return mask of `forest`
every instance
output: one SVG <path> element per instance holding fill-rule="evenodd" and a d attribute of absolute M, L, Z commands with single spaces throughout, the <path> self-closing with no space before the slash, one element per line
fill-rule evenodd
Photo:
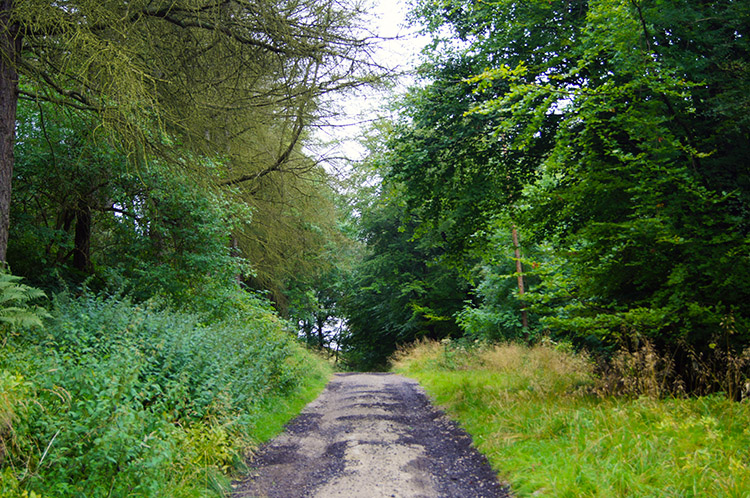
<path fill-rule="evenodd" d="M 529 379 L 522 385 L 563 398 L 570 389 L 600 399 L 707 400 L 741 421 L 750 395 L 750 0 L 411 0 L 408 23 L 429 40 L 414 70 L 397 68 L 380 60 L 367 4 L 354 0 L 0 0 L 0 370 L 0 496 L 9 498 L 139 496 L 227 496 L 248 455 L 320 392 L 333 370 L 396 370 L 418 375 L 419 368 L 435 364 L 453 374 L 488 363 L 496 347 L 527 365 L 537 346 L 576 356 L 560 392 Z M 341 117 L 341 99 L 375 90 L 392 92 L 380 112 L 361 132 L 364 158 L 337 158 L 319 134 Z M 474 375 L 450 389 L 483 390 Z M 414 82 L 402 93 L 395 81 L 406 71 Z M 726 488 L 741 493 L 750 478 Z"/>

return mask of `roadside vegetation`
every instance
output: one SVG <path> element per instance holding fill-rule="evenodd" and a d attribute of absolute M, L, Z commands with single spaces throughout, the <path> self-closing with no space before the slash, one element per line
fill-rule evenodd
<path fill-rule="evenodd" d="M 391 103 L 388 118 L 367 117 L 366 158 L 355 163 L 334 158 L 315 132 L 331 122 L 345 93 L 385 83 L 389 70 L 375 59 L 375 38 L 362 3 L 354 0 L 66 0 L 6 0 L 0 4 L 0 492 L 11 497 L 220 496 L 244 452 L 269 436 L 323 384 L 329 368 L 301 345 L 332 352 L 350 370 L 385 369 L 397 348 L 423 339 L 460 341 L 422 345 L 400 360 L 398 369 L 421 378 L 437 398 L 462 420 L 520 493 L 695 496 L 747 495 L 747 395 L 750 366 L 750 0 L 530 0 L 526 1 L 412 0 L 410 19 L 428 39 L 412 87 Z M 459 344 L 518 344 L 461 348 Z"/>
<path fill-rule="evenodd" d="M 438 405 L 454 418 L 473 436 L 475 444 L 519 497 L 543 496 L 550 497 L 745 497 L 750 489 L 750 405 L 729 400 L 722 394 L 694 398 L 670 396 L 657 392 L 613 396 L 608 381 L 601 376 L 591 358 L 566 346 L 548 341 L 532 346 L 511 343 L 490 346 L 444 341 L 421 343 L 400 351 L 395 358 L 395 371 L 418 379 Z M 660 373 L 646 368 L 620 377 L 635 386 L 644 377 L 656 378 Z"/>
<path fill-rule="evenodd" d="M 164 496 L 179 497 L 220 496 L 229 490 L 230 481 L 254 447 L 279 431 L 282 425 L 320 392 L 331 372 L 326 362 L 303 349 L 264 300 L 236 293 L 230 311 L 221 317 L 176 311 L 150 302 L 135 304 L 127 298 L 59 295 L 54 300 L 47 326 L 21 330 L 2 328 L 0 366 L 0 496 L 11 498 L 34 493 L 39 496 Z"/>

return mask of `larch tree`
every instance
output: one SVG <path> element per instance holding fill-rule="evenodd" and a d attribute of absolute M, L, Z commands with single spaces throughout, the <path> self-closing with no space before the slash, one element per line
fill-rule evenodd
<path fill-rule="evenodd" d="M 4 0 L 0 5 L 0 106 L 2 117 L 0 136 L 0 260 L 5 262 L 13 162 L 15 112 L 18 98 L 38 99 L 93 112 L 127 153 L 140 160 L 157 155 L 183 165 L 190 154 L 216 157 L 235 155 L 227 171 L 226 186 L 250 182 L 284 169 L 317 111 L 322 96 L 371 81 L 370 40 L 355 28 L 362 12 L 357 4 L 332 0 L 137 0 L 125 2 L 109 0 L 69 0 L 54 2 L 39 0 Z M 252 154 L 235 154 L 239 144 L 257 142 L 259 128 L 276 141 L 276 146 L 266 147 L 266 154 L 258 154 L 258 148 L 243 147 Z"/>

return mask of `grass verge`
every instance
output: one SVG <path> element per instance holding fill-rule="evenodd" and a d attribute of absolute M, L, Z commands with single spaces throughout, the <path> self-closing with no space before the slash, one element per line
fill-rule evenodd
<path fill-rule="evenodd" d="M 400 353 L 395 362 L 395 371 L 417 379 L 438 404 L 473 436 L 477 448 L 487 456 L 502 480 L 509 482 L 516 496 L 578 497 L 750 497 L 750 404 L 729 401 L 721 396 L 686 399 L 617 398 L 595 396 L 596 381 L 591 364 L 585 357 L 548 345 L 529 347 L 512 344 L 467 350 L 450 343 L 423 343 Z"/>
<path fill-rule="evenodd" d="M 299 414 L 306 405 L 318 397 L 323 390 L 333 374 L 333 368 L 327 360 L 317 357 L 315 353 L 305 352 L 310 358 L 306 363 L 305 375 L 300 384 L 294 392 L 281 396 L 273 396 L 264 403 L 254 418 L 254 428 L 252 436 L 253 442 L 257 445 L 264 443 L 282 432 L 284 425 Z"/>

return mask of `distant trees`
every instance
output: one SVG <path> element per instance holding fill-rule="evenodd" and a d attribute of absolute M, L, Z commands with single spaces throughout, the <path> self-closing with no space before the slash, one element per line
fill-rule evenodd
<path fill-rule="evenodd" d="M 385 190 L 364 212 L 360 221 L 361 236 L 370 250 L 355 269 L 350 286 L 342 302 L 343 312 L 347 318 L 348 331 L 341 340 L 342 346 L 352 364 L 359 368 L 370 369 L 381 367 L 399 345 L 407 344 L 421 338 L 440 339 L 460 333 L 455 317 L 468 297 L 468 283 L 456 269 L 439 264 L 444 251 L 440 244 L 428 237 L 415 238 L 415 223 L 408 220 L 398 191 Z"/>

